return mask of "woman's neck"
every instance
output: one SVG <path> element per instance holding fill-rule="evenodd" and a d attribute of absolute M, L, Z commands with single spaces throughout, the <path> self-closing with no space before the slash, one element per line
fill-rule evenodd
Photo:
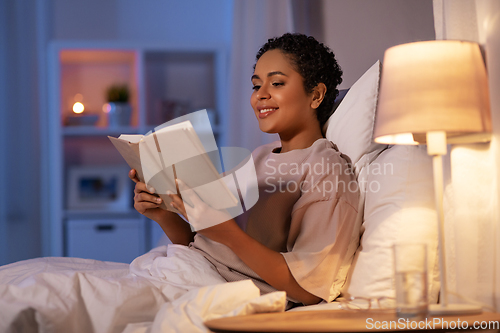
<path fill-rule="evenodd" d="M 281 135 L 280 136 L 281 143 L 282 147 L 280 153 L 284 153 L 292 150 L 299 149 L 304 149 L 309 147 L 317 140 L 323 138 L 320 128 L 318 126 L 318 129 L 309 131 L 302 132 L 290 137 L 288 137 Z"/>

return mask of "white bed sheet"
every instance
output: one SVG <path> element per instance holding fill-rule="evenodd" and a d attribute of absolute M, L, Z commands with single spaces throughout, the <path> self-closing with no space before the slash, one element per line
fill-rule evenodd
<path fill-rule="evenodd" d="M 286 300 L 285 292 L 277 292 L 260 297 L 259 289 L 249 280 L 232 283 L 225 282 L 207 260 L 198 253 L 183 246 L 171 245 L 156 248 L 133 261 L 131 265 L 75 258 L 42 258 L 28 260 L 0 267 L 0 333 L 19 327 L 26 332 L 124 332 L 128 333 L 151 332 L 208 332 L 202 322 L 224 316 L 250 314 L 260 312 L 284 311 Z"/>

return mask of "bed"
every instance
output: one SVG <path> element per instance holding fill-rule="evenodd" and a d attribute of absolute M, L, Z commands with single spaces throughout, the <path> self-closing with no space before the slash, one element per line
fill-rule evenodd
<path fill-rule="evenodd" d="M 203 322 L 217 318 L 266 312 L 281 312 L 285 310 L 286 296 L 284 292 L 276 292 L 260 296 L 259 290 L 250 280 L 227 283 L 194 251 L 185 251 L 181 246 L 158 247 L 135 260 L 130 265 L 75 258 L 41 258 L 24 261 L 0 267 L 0 332 L 123 332 L 128 333 L 151 332 L 209 332 Z M 372 135 L 381 66 L 378 61 L 351 87 L 326 125 L 326 136 L 352 159 L 362 196 L 357 223 L 361 224 L 360 246 L 357 250 L 342 293 L 342 297 L 394 297 L 391 245 L 397 242 L 426 242 L 428 246 L 429 301 L 436 302 L 439 288 L 437 254 L 436 218 L 434 211 L 431 163 L 424 147 L 410 146 L 383 146 L 372 143 Z M 305 307 L 300 310 L 338 308 L 336 302 Z M 165 283 L 167 268 L 178 273 L 173 281 Z M 198 262 L 195 266 L 183 264 L 187 260 Z"/>

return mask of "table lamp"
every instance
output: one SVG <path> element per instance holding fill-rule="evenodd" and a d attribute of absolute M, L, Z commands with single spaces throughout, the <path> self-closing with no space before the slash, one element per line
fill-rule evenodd
<path fill-rule="evenodd" d="M 374 142 L 386 144 L 408 144 L 412 145 L 427 144 L 427 152 L 433 159 L 434 187 L 438 226 L 438 247 L 440 274 L 440 303 L 429 306 L 429 311 L 432 315 L 479 313 L 482 308 L 467 304 L 449 304 L 446 278 L 443 197 L 443 176 L 442 155 L 447 155 L 447 143 L 458 143 L 489 142 L 491 137 L 491 120 L 486 70 L 478 44 L 469 42 L 440 40 L 410 43 L 396 46 L 385 51 L 374 132 Z"/>

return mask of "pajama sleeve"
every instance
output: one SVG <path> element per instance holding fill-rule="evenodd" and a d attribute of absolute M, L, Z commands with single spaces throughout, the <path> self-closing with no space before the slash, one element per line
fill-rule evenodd
<path fill-rule="evenodd" d="M 357 193 L 347 193 L 339 196 L 337 192 L 327 196 L 318 188 L 317 192 L 312 191 L 303 195 L 296 204 L 292 213 L 292 218 L 287 246 L 288 252 L 282 253 L 292 274 L 299 285 L 307 291 L 329 302 L 333 301 L 339 294 L 344 283 L 355 252 L 359 243 L 359 227 L 357 219 Z"/>

